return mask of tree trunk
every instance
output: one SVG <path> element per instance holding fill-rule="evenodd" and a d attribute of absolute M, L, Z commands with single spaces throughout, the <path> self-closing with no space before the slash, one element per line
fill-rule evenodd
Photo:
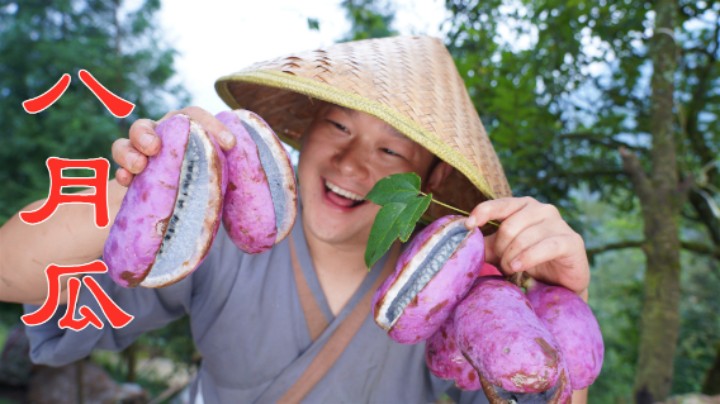
<path fill-rule="evenodd" d="M 672 382 L 674 357 L 680 324 L 679 314 L 680 282 L 679 243 L 676 219 L 677 212 L 669 206 L 663 206 L 660 201 L 653 206 L 644 206 L 645 234 L 648 241 L 644 249 L 646 257 L 645 292 L 640 324 L 640 344 L 634 391 L 637 403 L 652 403 L 663 400 L 668 396 Z"/>
<path fill-rule="evenodd" d="M 644 249 L 647 265 L 645 277 L 645 293 L 640 324 L 640 343 L 634 390 L 635 400 L 639 403 L 651 403 L 664 400 L 669 394 L 672 383 L 674 355 L 679 332 L 680 264 L 680 244 L 678 228 L 679 211 L 683 197 L 679 193 L 674 137 L 673 98 L 674 88 L 673 81 L 677 66 L 674 33 L 677 5 L 675 0 L 658 0 L 655 4 L 655 28 L 650 48 L 653 65 L 651 104 L 651 129 L 653 140 L 651 155 L 652 169 L 649 179 L 636 157 L 625 151 L 623 157 L 625 167 L 631 176 L 642 207 L 646 242 Z"/>

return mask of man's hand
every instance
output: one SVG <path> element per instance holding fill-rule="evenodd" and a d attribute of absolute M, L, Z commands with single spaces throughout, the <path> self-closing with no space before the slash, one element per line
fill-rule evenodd
<path fill-rule="evenodd" d="M 496 233 L 486 238 L 486 261 L 497 265 L 507 275 L 523 271 L 532 277 L 549 283 L 563 286 L 581 295 L 585 295 L 590 281 L 589 265 L 582 237 L 571 228 L 563 219 L 555 206 L 541 203 L 531 197 L 505 198 L 483 202 L 473 209 L 467 223 L 468 228 L 485 225 L 489 220 L 500 221 L 501 225 Z"/>
<path fill-rule="evenodd" d="M 135 175 L 143 171 L 147 164 L 147 157 L 156 155 L 160 149 L 160 140 L 155 130 L 157 123 L 148 119 L 139 119 L 132 124 L 129 131 L 129 138 L 118 139 L 113 143 L 112 150 L 113 160 L 121 166 L 116 172 L 115 178 L 118 183 L 126 187 L 130 185 Z M 177 114 L 185 114 L 202 126 L 204 130 L 217 140 L 222 149 L 229 150 L 235 145 L 235 138 L 212 114 L 198 107 L 188 107 L 181 110 L 168 113 L 163 117 L 161 121 Z"/>

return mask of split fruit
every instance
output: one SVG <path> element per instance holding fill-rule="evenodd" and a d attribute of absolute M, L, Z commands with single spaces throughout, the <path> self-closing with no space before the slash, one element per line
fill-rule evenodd
<path fill-rule="evenodd" d="M 295 220 L 297 209 L 297 190 L 295 174 L 287 152 L 279 139 L 267 123 L 255 113 L 245 110 L 220 112 L 217 117 L 236 137 L 236 146 L 226 153 L 228 170 L 228 185 L 223 213 L 223 223 L 229 236 L 240 249 L 248 253 L 260 253 L 269 249 L 289 234 Z"/>
<path fill-rule="evenodd" d="M 482 234 L 477 228 L 469 230 L 465 227 L 465 218 L 461 216 L 446 216 L 435 221 L 416 235 L 399 258 L 394 274 L 387 278 L 375 294 L 373 302 L 374 317 L 377 324 L 388 332 L 389 337 L 398 342 L 409 344 L 417 343 L 425 340 L 435 333 L 450 315 L 459 301 L 466 295 L 478 275 L 484 260 L 484 242 Z"/>
<path fill-rule="evenodd" d="M 123 286 L 161 287 L 174 283 L 191 273 L 200 263 L 208 252 L 219 226 L 226 179 L 224 156 L 215 142 L 200 126 L 184 115 L 176 115 L 158 124 L 156 131 L 161 140 L 162 146 L 158 154 L 148 160 L 147 167 L 135 177 L 124 198 L 105 245 L 103 256 L 113 280 Z"/>

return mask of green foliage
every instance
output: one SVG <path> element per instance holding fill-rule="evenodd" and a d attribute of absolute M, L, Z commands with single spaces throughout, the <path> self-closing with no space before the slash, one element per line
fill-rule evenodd
<path fill-rule="evenodd" d="M 651 126 L 650 79 L 652 72 L 648 51 L 652 40 L 653 2 L 623 0 L 616 2 L 541 0 L 445 0 L 452 17 L 447 21 L 446 41 L 495 146 L 516 195 L 530 195 L 559 206 L 573 227 L 582 232 L 590 249 L 644 238 L 638 203 L 618 152 L 622 147 L 638 155 L 645 169 L 650 168 Z M 681 0 L 676 40 L 681 49 L 679 69 L 676 74 L 677 152 L 681 178 L 696 196 L 685 206 L 682 220 L 684 240 L 698 241 L 716 251 L 720 248 L 719 223 L 706 200 L 720 201 L 717 157 L 720 153 L 718 85 L 718 3 Z M 591 402 L 633 402 L 632 387 L 638 355 L 645 260 L 641 249 L 631 248 L 594 255 L 590 302 L 601 324 L 607 348 L 604 370 L 591 390 Z M 720 331 L 716 318 L 718 299 L 713 293 L 718 260 L 687 253 L 683 257 L 681 342 L 676 353 L 673 392 L 697 391 L 713 359 Z M 349 9 L 348 15 L 354 27 L 348 39 L 369 37 L 360 14 Z"/>
<path fill-rule="evenodd" d="M 175 51 L 165 45 L 153 23 L 160 6 L 159 0 L 146 0 L 135 10 L 127 11 L 119 1 L 99 0 L 74 1 L 63 0 L 54 2 L 31 1 L 4 2 L 0 9 L 0 52 L 3 56 L 0 69 L 0 123 L 3 128 L 1 139 L 4 147 L 0 149 L 0 181 L 4 185 L 0 191 L 0 223 L 29 202 L 46 196 L 48 191 L 48 175 L 44 160 L 51 156 L 70 158 L 110 157 L 110 147 L 113 140 L 126 135 L 130 122 L 139 117 L 159 118 L 169 107 L 188 102 L 187 92 L 173 82 Z M 106 88 L 137 105 L 132 115 L 124 119 L 114 118 L 78 79 L 77 73 L 80 68 L 88 69 Z M 59 101 L 41 113 L 30 115 L 22 111 L 21 102 L 47 91 L 64 73 L 70 73 L 72 80 L 69 88 Z"/>
<path fill-rule="evenodd" d="M 622 402 L 633 403 L 632 386 L 638 354 L 639 332 L 638 326 L 644 289 L 643 280 L 645 262 L 641 249 L 633 248 L 608 251 L 595 257 L 592 267 L 592 278 L 589 302 L 600 324 L 606 348 L 603 369 L 599 377 L 590 389 L 590 401 L 599 403 Z M 717 341 L 720 341 L 720 320 L 717 315 L 720 308 L 720 297 L 716 292 L 720 287 L 720 270 L 717 263 L 708 258 L 687 253 L 683 255 L 683 275 L 681 284 L 684 298 L 680 307 L 682 321 L 680 331 L 680 340 L 675 357 L 675 374 L 673 385 L 673 394 L 698 392 L 716 354 Z M 585 193 L 573 193 L 581 213 L 579 219 L 586 224 L 585 240 L 590 249 L 617 241 L 642 239 L 642 224 L 636 208 L 631 212 L 624 212 L 611 205 Z M 702 228 L 686 230 L 685 238 L 689 240 L 702 236 Z"/>
<path fill-rule="evenodd" d="M 351 22 L 351 30 L 346 36 L 337 42 L 343 42 L 355 40 L 374 38 L 379 38 L 397 35 L 399 33 L 391 27 L 395 17 L 395 11 L 392 2 L 372 0 L 342 0 L 341 7 L 345 9 L 348 20 Z"/>
<path fill-rule="evenodd" d="M 642 272 L 644 264 L 640 250 L 625 250 L 621 252 L 609 252 L 598 257 L 593 267 L 593 282 L 591 286 L 591 304 L 598 316 L 606 341 L 606 358 L 603 373 L 591 390 L 591 396 L 601 402 L 631 402 L 631 387 L 629 381 L 633 378 L 637 353 L 640 300 L 643 293 Z M 716 262 L 709 258 L 688 253 L 683 255 L 682 301 L 680 308 L 681 317 L 680 340 L 675 357 L 675 373 L 672 390 L 674 394 L 698 392 L 716 354 L 715 347 L 720 338 L 720 323 L 716 314 L 719 308 L 720 298 L 716 292 L 720 286 L 720 271 Z M 588 233 L 588 243 L 606 244 L 614 240 L 638 239 L 641 235 L 640 224 L 636 216 L 624 216 L 605 204 L 584 202 L 582 208 L 592 226 L 593 231 Z M 684 239 L 689 240 L 702 236 L 702 229 L 696 227 L 685 230 Z"/>
<path fill-rule="evenodd" d="M 651 72 L 647 51 L 653 12 L 649 1 L 594 2 L 590 1 L 531 0 L 519 1 L 497 0 L 468 2 L 448 0 L 445 4 L 452 13 L 447 42 L 501 158 L 515 193 L 533 195 L 567 208 L 573 207 L 567 192 L 582 183 L 588 185 L 606 199 L 628 208 L 629 179 L 624 174 L 618 154 L 621 145 L 647 158 L 649 147 L 649 76 Z M 684 175 L 698 175 L 703 165 L 720 155 L 720 136 L 715 88 L 718 82 L 716 35 L 712 35 L 718 17 L 709 3 L 703 9 L 684 1 L 681 28 L 677 36 L 683 48 L 677 91 L 680 124 L 685 123 L 678 134 L 684 146 L 680 153 Z M 702 133 L 704 138 L 695 142 L 693 133 Z M 720 180 L 714 174 L 713 183 L 717 186 Z"/>
<path fill-rule="evenodd" d="M 650 79 L 653 71 L 649 52 L 653 42 L 654 11 L 652 1 L 521 0 L 445 1 L 452 15 L 447 24 L 447 43 L 501 159 L 515 195 L 530 195 L 557 205 L 594 248 L 628 240 L 639 242 L 643 239 L 634 187 L 622 164 L 618 149 L 623 148 L 637 155 L 646 171 L 651 167 L 653 128 Z M 691 240 L 691 228 L 695 235 L 694 240 L 703 246 L 692 251 L 720 251 L 720 219 L 707 201 L 719 201 L 720 174 L 716 162 L 720 153 L 719 98 L 720 15 L 717 2 L 695 2 L 681 0 L 675 32 L 659 32 L 654 35 L 673 35 L 679 48 L 679 67 L 675 74 L 676 150 L 679 172 L 678 195 L 688 188 L 690 196 L 679 219 L 683 241 Z M 591 299 L 598 312 L 609 347 L 603 374 L 591 391 L 599 402 L 632 401 L 631 387 L 637 359 L 639 305 L 644 291 L 642 250 L 634 249 L 595 257 Z M 709 319 L 717 303 L 707 278 L 718 265 L 718 259 L 694 253 L 683 256 L 683 289 L 681 341 L 676 356 L 673 392 L 697 391 L 712 360 L 719 335 L 717 322 Z M 615 215 L 627 215 L 627 220 L 584 213 L 577 201 L 585 201 L 590 196 L 611 205 Z M 577 189 L 587 190 L 583 198 L 575 198 Z M 623 233 L 631 223 L 635 232 Z M 705 278 L 705 285 L 691 274 Z"/>
<path fill-rule="evenodd" d="M 605 345 L 605 357 L 602 371 L 599 377 L 589 390 L 590 402 L 606 403 L 615 402 L 632 402 L 632 386 L 638 354 L 639 333 L 637 327 L 640 316 L 643 290 L 644 258 L 640 249 L 623 249 L 610 251 L 598 255 L 591 260 L 591 268 L 592 280 L 589 293 L 590 298 L 589 303 L 600 325 Z M 584 236 L 588 249 L 606 245 L 615 241 L 636 240 L 642 238 L 642 224 L 635 208 L 632 214 L 620 211 L 615 207 L 592 196 L 585 188 L 582 192 L 573 192 L 573 197 L 579 208 L 579 220 L 585 223 L 586 232 Z"/>
<path fill-rule="evenodd" d="M 717 345 L 720 341 L 720 318 L 717 314 L 720 310 L 720 299 L 716 293 L 720 288 L 720 267 L 718 263 L 706 257 L 700 257 L 689 253 L 682 256 L 684 272 L 682 282 L 683 299 L 680 309 L 681 322 L 680 338 L 675 359 L 675 367 L 676 372 L 673 382 L 673 391 L 677 393 L 700 392 L 706 373 L 710 369 L 717 353 Z"/>
<path fill-rule="evenodd" d="M 551 5 L 546 2 L 531 5 L 499 0 L 478 2 L 446 2 L 454 15 L 448 38 L 448 43 L 469 88 L 471 95 L 504 165 L 515 194 L 532 195 L 565 208 L 573 207 L 568 191 L 583 182 L 606 194 L 614 179 L 621 177 L 624 189 L 628 188 L 613 145 L 597 148 L 592 138 L 609 139 L 605 133 L 590 136 L 591 130 L 603 130 L 603 125 L 592 125 L 596 113 L 583 110 L 594 105 L 594 91 L 579 92 L 588 62 L 583 67 L 579 40 L 581 28 L 570 4 L 558 1 Z M 549 22 L 550 14 L 558 16 Z"/>
<path fill-rule="evenodd" d="M 20 305 L 0 302 L 0 351 L 5 343 L 9 330 L 14 326 L 20 322 L 20 317 L 22 314 L 22 308 Z"/>

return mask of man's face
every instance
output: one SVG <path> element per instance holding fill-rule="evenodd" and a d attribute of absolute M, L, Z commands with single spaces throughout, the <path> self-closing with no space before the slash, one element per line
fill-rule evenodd
<path fill-rule="evenodd" d="M 427 176 L 434 159 L 430 152 L 397 132 L 384 122 L 367 114 L 335 106 L 327 106 L 320 110 L 304 136 L 299 161 L 299 179 L 305 229 L 308 236 L 338 247 L 365 248 L 374 217 L 380 208 L 371 202 L 362 200 L 378 180 L 391 174 L 403 172 L 415 172 L 423 178 Z"/>

